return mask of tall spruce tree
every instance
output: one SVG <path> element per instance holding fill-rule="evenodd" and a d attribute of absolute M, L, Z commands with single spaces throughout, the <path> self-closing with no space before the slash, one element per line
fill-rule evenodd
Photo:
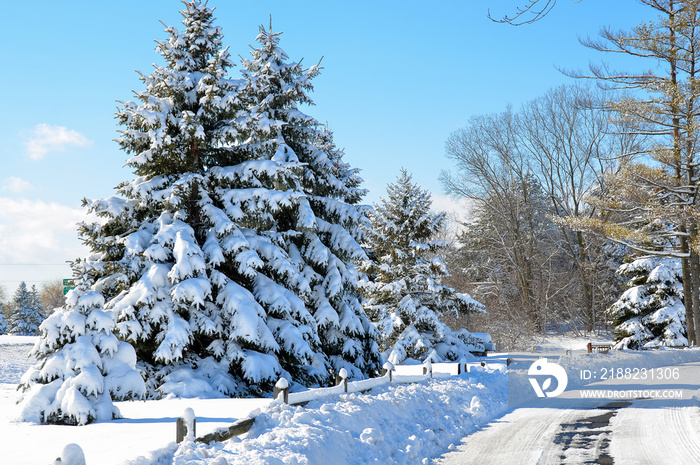
<path fill-rule="evenodd" d="M 33 336 L 39 334 L 39 327 L 46 317 L 35 286 L 32 286 L 31 290 L 27 288 L 26 282 L 22 282 L 15 293 L 13 300 L 13 312 L 9 319 L 9 333 L 17 335 L 26 335 Z"/>
<path fill-rule="evenodd" d="M 454 332 L 439 320 L 442 312 L 458 312 L 483 311 L 483 306 L 467 294 L 458 293 L 453 289 L 441 284 L 441 279 L 447 275 L 446 267 L 436 252 L 447 246 L 446 242 L 433 239 L 445 220 L 444 214 L 430 212 L 432 201 L 429 194 L 411 181 L 411 176 L 402 169 L 396 183 L 388 185 L 386 199 L 382 199 L 370 215 L 372 229 L 367 234 L 367 244 L 377 258 L 373 261 L 366 261 L 363 267 L 369 278 L 363 285 L 367 313 L 377 325 L 381 334 L 381 349 L 388 360 L 394 363 L 402 363 L 406 358 L 423 359 L 434 351 L 435 361 L 455 360 L 471 351 L 483 351 L 482 345 L 465 330 Z"/>
<path fill-rule="evenodd" d="M 251 60 L 244 60 L 244 80 L 232 80 L 226 72 L 233 65 L 223 44 L 221 30 L 213 25 L 213 10 L 195 1 L 185 2 L 183 33 L 168 26 L 169 40 L 157 44 L 166 64 L 142 79 L 147 89 L 136 94 L 138 102 L 125 102 L 117 115 L 123 128 L 119 143 L 131 157 L 126 161 L 137 177 L 117 187 L 119 196 L 85 203 L 104 221 L 82 226 L 82 237 L 95 253 L 86 261 L 91 288 L 104 294 L 107 308 L 117 312 L 119 335 L 134 344 L 152 397 L 175 390 L 183 376 L 204 378 L 215 390 L 228 395 L 245 395 L 269 388 L 282 374 L 304 384 L 326 383 L 343 366 L 355 377 L 365 377 L 378 369 L 378 355 L 372 326 L 359 305 L 356 272 L 350 261 L 365 256 L 357 243 L 364 216 L 353 204 L 362 196 L 354 172 L 341 162 L 341 152 L 322 145 L 329 138 L 316 121 L 299 110 L 298 105 L 312 103 L 305 92 L 312 90 L 309 80 L 319 72 L 318 66 L 305 70 L 297 63 L 286 63 L 287 57 L 278 46 L 279 35 L 262 30 Z"/>
<path fill-rule="evenodd" d="M 291 62 L 279 45 L 279 34 L 261 27 L 256 46 L 251 49 L 251 58 L 242 62 L 245 83 L 240 92 L 251 116 L 243 126 L 248 151 L 255 160 L 270 160 L 290 165 L 289 177 L 282 181 L 260 179 L 261 185 L 267 189 L 284 190 L 292 197 L 292 213 L 277 216 L 274 230 L 267 233 L 273 241 L 279 243 L 294 264 L 295 275 L 277 280 L 300 296 L 313 320 L 301 320 L 314 328 L 317 353 L 314 358 L 314 366 L 323 368 L 314 374 L 328 380 L 328 373 L 336 373 L 344 367 L 352 377 L 363 377 L 376 371 L 379 365 L 375 328 L 367 318 L 360 304 L 357 286 L 358 275 L 352 262 L 366 258 L 360 244 L 366 219 L 361 208 L 355 205 L 365 194 L 356 170 L 349 167 L 342 159 L 343 153 L 334 145 L 332 132 L 322 126 L 312 117 L 300 111 L 300 104 L 313 105 L 308 93 L 313 89 L 311 81 L 320 71 L 319 65 L 304 69 L 299 62 Z M 268 314 L 276 318 L 278 310 L 273 306 L 268 308 Z"/>
<path fill-rule="evenodd" d="M 118 186 L 118 196 L 86 203 L 88 209 L 103 218 L 102 222 L 82 226 L 81 235 L 94 253 L 87 261 L 89 279 L 94 289 L 105 295 L 107 308 L 117 311 L 119 335 L 134 345 L 152 396 L 159 395 L 157 389 L 178 364 L 195 365 L 208 354 L 239 361 L 243 350 L 233 340 L 227 345 L 227 328 L 231 325 L 263 348 L 277 347 L 262 323 L 263 312 L 248 293 L 217 272 L 216 267 L 225 261 L 219 242 L 226 242 L 225 251 L 239 259 L 225 265 L 244 276 L 250 276 L 251 253 L 241 232 L 212 200 L 206 190 L 210 169 L 220 163 L 227 164 L 238 155 L 232 148 L 237 133 L 234 122 L 240 109 L 236 91 L 238 83 L 227 78 L 227 69 L 234 65 L 223 46 L 221 29 L 213 26 L 213 11 L 198 2 L 187 2 L 182 12 L 184 31 L 166 26 L 167 40 L 157 43 L 157 49 L 165 61 L 165 66 L 157 66 L 151 75 L 140 75 L 146 89 L 136 93 L 136 101 L 123 102 L 117 117 L 122 127 L 119 145 L 130 157 L 126 162 L 137 177 Z M 224 376 L 215 387 L 225 393 L 233 393 L 237 387 Z M 248 322 L 232 325 L 231 313 L 245 316 Z"/>
<path fill-rule="evenodd" d="M 616 349 L 626 349 L 655 348 L 661 346 L 688 346 L 685 308 L 683 302 L 682 264 L 678 258 L 644 257 L 620 266 L 619 273 L 630 278 L 628 288 L 608 310 L 608 314 L 614 327 L 613 332 Z"/>

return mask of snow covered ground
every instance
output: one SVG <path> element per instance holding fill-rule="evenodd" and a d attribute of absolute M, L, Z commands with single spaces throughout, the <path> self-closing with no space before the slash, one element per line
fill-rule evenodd
<path fill-rule="evenodd" d="M 550 351 L 564 351 L 568 350 L 577 351 L 586 351 L 586 345 L 589 341 L 594 344 L 612 344 L 612 339 L 610 335 L 595 335 L 580 337 L 556 334 L 551 334 L 534 344 L 533 351 L 535 352 Z"/>
<path fill-rule="evenodd" d="M 0 384 L 7 383 L 16 385 L 32 362 L 27 356 L 36 339 L 33 337 L 0 335 Z"/>
<path fill-rule="evenodd" d="M 66 444 L 77 442 L 85 452 L 87 465 L 117 465 L 164 448 L 172 454 L 175 449 L 175 420 L 189 407 L 193 408 L 198 417 L 197 434 L 202 435 L 246 417 L 252 412 L 269 404 L 270 399 L 168 399 L 155 402 L 122 402 L 116 403 L 125 419 L 112 422 L 96 423 L 81 427 L 40 425 L 13 422 L 18 412 L 15 403 L 18 396 L 16 388 L 21 376 L 33 362 L 28 356 L 35 339 L 15 336 L 0 336 L 0 433 L 1 441 L 0 464 L 47 465 L 58 457 Z M 35 447 L 38 442 L 42 447 Z"/>
<path fill-rule="evenodd" d="M 590 460 L 614 459 L 614 464 L 651 463 L 692 463 L 700 454 L 700 411 L 697 392 L 700 385 L 700 350 L 670 350 L 584 355 L 586 341 L 551 340 L 534 353 L 508 354 L 515 362 L 506 371 L 502 356 L 489 357 L 486 368 L 471 368 L 470 373 L 418 382 L 376 387 L 367 393 L 335 394 L 309 402 L 303 407 L 278 404 L 266 399 L 169 399 L 158 401 L 117 403 L 125 419 L 80 427 L 46 426 L 13 422 L 16 382 L 31 362 L 27 357 L 33 340 L 0 336 L 0 464 L 48 465 L 59 455 L 66 444 L 77 443 L 84 449 L 88 465 L 142 465 L 329 464 L 399 463 L 403 464 L 423 463 L 580 463 Z M 677 387 L 685 393 L 680 399 L 630 400 L 588 399 L 585 406 L 572 407 L 565 403 L 585 389 L 631 388 L 649 388 L 649 383 L 620 379 L 593 382 L 570 376 L 568 389 L 561 399 L 542 399 L 540 404 L 516 406 L 509 404 L 508 383 L 527 382 L 527 372 L 520 368 L 545 355 L 571 373 L 588 369 L 591 373 L 633 366 L 682 368 L 678 380 L 655 380 L 655 388 Z M 189 406 L 196 412 L 198 437 L 252 414 L 257 416 L 251 430 L 242 437 L 209 446 L 192 442 L 175 445 L 175 420 Z M 668 447 L 659 447 L 659 428 L 664 428 L 663 441 Z M 422 366 L 400 368 L 407 373 Z M 437 373 L 446 367 L 435 366 Z"/>
<path fill-rule="evenodd" d="M 388 463 L 418 463 L 441 454 L 458 443 L 462 437 L 477 430 L 506 409 L 506 374 L 502 363 L 493 363 L 494 369 L 472 368 L 471 373 L 449 378 L 438 378 L 413 384 L 382 386 L 363 394 L 336 394 L 296 407 L 274 403 L 267 399 L 169 399 L 158 401 L 116 403 L 125 419 L 119 421 L 96 423 L 81 427 L 51 426 L 12 422 L 15 415 L 16 385 L 21 375 L 33 362 L 27 358 L 32 339 L 22 341 L 5 338 L 0 341 L 0 371 L 5 377 L 0 379 L 0 435 L 3 439 L 1 464 L 46 465 L 58 457 L 66 444 L 77 443 L 84 449 L 87 465 L 197 464 L 215 464 L 328 463 L 329 456 L 338 464 L 376 463 L 377 458 Z M 197 416 L 197 437 L 252 414 L 258 414 L 253 427 L 243 438 L 209 446 L 197 443 L 183 443 L 179 448 L 175 443 L 175 421 L 187 407 L 192 408 Z M 407 372 L 422 367 L 409 367 Z"/>

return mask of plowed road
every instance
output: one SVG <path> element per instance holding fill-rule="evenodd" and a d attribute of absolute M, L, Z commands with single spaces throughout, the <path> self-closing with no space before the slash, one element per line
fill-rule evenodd
<path fill-rule="evenodd" d="M 696 396 L 700 378 L 700 362 L 681 364 L 682 378 L 675 386 L 667 381 L 648 388 L 679 388 L 686 394 L 680 399 L 588 399 L 581 408 L 571 408 L 571 404 L 555 399 L 543 399 L 531 407 L 518 408 L 493 422 L 487 427 L 463 439 L 462 444 L 435 462 L 444 465 L 470 464 L 489 465 L 519 464 L 528 465 L 564 464 L 673 465 L 700 464 L 700 404 Z M 595 384 L 595 389 L 638 389 L 640 384 L 632 386 L 618 380 L 609 380 Z M 580 396 L 579 391 L 570 391 L 567 396 Z"/>

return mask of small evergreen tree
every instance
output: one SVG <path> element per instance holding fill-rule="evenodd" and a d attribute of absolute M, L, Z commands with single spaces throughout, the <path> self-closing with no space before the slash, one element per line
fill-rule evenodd
<path fill-rule="evenodd" d="M 82 286 L 68 293 L 64 308 L 58 309 L 41 324 L 41 337 L 31 354 L 40 361 L 22 376 L 20 387 L 24 392 L 20 419 L 31 422 L 76 425 L 82 425 L 95 421 L 106 421 L 120 417 L 119 411 L 111 400 L 126 400 L 144 397 L 145 385 L 136 368 L 136 353 L 128 343 L 119 341 L 114 335 L 115 317 L 113 312 L 104 310 L 104 298 L 98 293 Z"/>
<path fill-rule="evenodd" d="M 483 306 L 467 294 L 461 294 L 450 288 L 441 284 L 441 279 L 447 275 L 445 265 L 435 252 L 448 245 L 443 241 L 431 240 L 440 229 L 444 220 L 444 214 L 430 212 L 431 202 L 429 194 L 411 182 L 411 176 L 403 169 L 395 184 L 390 184 L 387 189 L 388 196 L 370 214 L 372 228 L 367 235 L 367 243 L 376 256 L 376 261 L 366 261 L 362 269 L 370 278 L 362 284 L 366 300 L 365 307 L 368 314 L 377 325 L 381 334 L 381 349 L 385 357 L 393 363 L 400 363 L 407 358 L 422 359 L 434 349 L 434 361 L 455 360 L 471 351 L 483 351 L 482 345 L 465 330 L 454 332 L 438 319 L 443 311 L 459 312 L 482 311 Z"/>
<path fill-rule="evenodd" d="M 622 295 L 607 311 L 614 328 L 613 332 L 616 349 L 637 349 L 664 346 L 678 347 L 688 345 L 684 305 L 683 300 L 682 265 L 679 258 L 644 257 L 622 265 L 618 272 L 630 277 L 628 288 Z"/>
<path fill-rule="evenodd" d="M 30 299 L 31 305 L 34 310 L 35 314 L 40 318 L 39 325 L 46 319 L 47 313 L 42 301 L 38 290 L 34 284 L 30 291 Z"/>
<path fill-rule="evenodd" d="M 26 283 L 22 282 L 15 293 L 13 300 L 13 306 L 14 310 L 9 319 L 9 333 L 16 335 L 26 335 L 33 336 L 39 334 L 39 327 L 46 317 L 35 286 L 32 286 L 31 290 L 28 289 Z"/>

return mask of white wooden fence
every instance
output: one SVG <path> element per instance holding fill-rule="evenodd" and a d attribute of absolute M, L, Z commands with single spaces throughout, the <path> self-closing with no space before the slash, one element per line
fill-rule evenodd
<path fill-rule="evenodd" d="M 325 388 L 310 389 L 305 391 L 290 393 L 288 380 L 281 378 L 276 385 L 274 391 L 274 401 L 282 403 L 287 403 L 293 405 L 304 405 L 313 400 L 318 400 L 332 395 L 346 393 L 365 392 L 377 387 L 392 384 L 407 384 L 425 381 L 431 378 L 447 378 L 469 372 L 474 369 L 496 369 L 510 365 L 510 358 L 494 358 L 472 362 L 467 362 L 464 358 L 460 362 L 448 363 L 432 363 L 429 359 L 426 363 L 419 365 L 402 365 L 395 367 L 389 362 L 384 365 L 383 375 L 379 377 L 356 381 L 348 381 L 347 370 L 341 369 L 336 379 L 336 386 Z M 249 431 L 255 421 L 255 416 L 239 420 L 230 426 L 201 437 L 196 437 L 196 420 L 194 412 L 188 408 L 182 417 L 176 420 L 176 442 L 193 441 L 208 443 L 226 440 Z M 64 451 L 63 456 L 58 458 L 54 463 L 64 465 L 85 465 L 84 456 L 79 446 L 75 444 L 69 444 Z"/>

